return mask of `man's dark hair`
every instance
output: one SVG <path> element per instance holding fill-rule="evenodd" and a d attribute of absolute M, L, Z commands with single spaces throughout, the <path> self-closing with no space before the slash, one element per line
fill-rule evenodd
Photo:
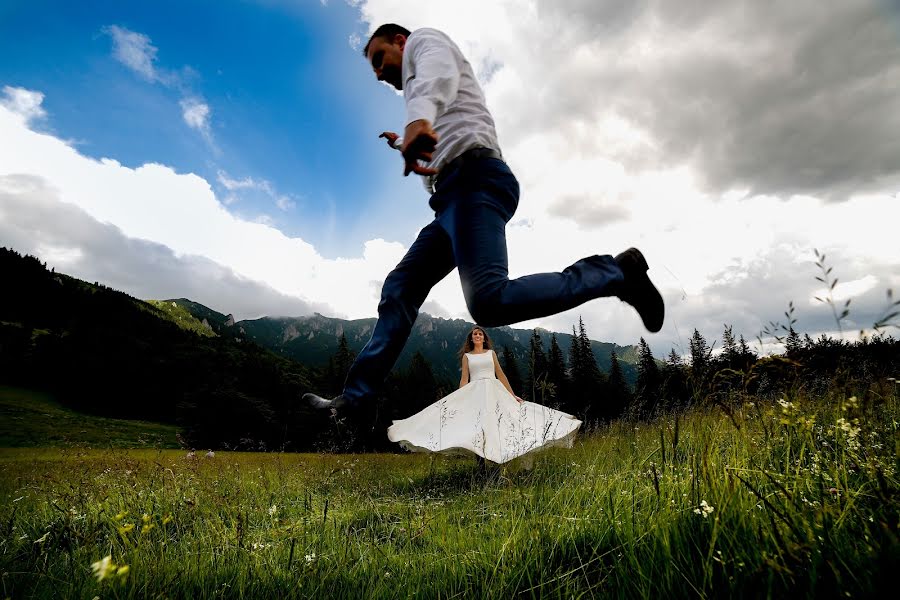
<path fill-rule="evenodd" d="M 407 29 L 399 25 L 391 23 L 387 23 L 378 27 L 369 39 L 362 51 L 363 56 L 367 57 L 368 53 L 368 49 L 372 41 L 377 38 L 384 38 L 390 40 L 392 40 L 395 35 L 400 34 L 408 37 L 411 32 Z"/>

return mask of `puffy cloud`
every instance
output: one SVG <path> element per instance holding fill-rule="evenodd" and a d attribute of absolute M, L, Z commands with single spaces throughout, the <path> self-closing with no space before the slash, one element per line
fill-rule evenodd
<path fill-rule="evenodd" d="M 329 313 L 333 309 L 325 304 L 281 293 L 263 283 L 240 276 L 230 269 L 199 255 L 177 256 L 170 248 L 155 242 L 126 237 L 115 225 L 99 222 L 78 207 L 61 201 L 59 191 L 52 188 L 43 178 L 30 175 L 8 175 L 0 177 L 0 240 L 20 252 L 37 256 L 61 272 L 92 282 L 96 281 L 143 299 L 189 298 L 224 313 L 233 313 L 237 319 L 284 315 L 298 316 L 315 312 Z"/>
<path fill-rule="evenodd" d="M 374 239 L 366 243 L 358 257 L 325 259 L 309 244 L 301 239 L 288 237 L 269 224 L 239 218 L 230 213 L 218 199 L 207 181 L 193 174 L 179 174 L 163 165 L 147 164 L 132 170 L 111 159 L 95 160 L 82 155 L 72 146 L 57 138 L 29 130 L 18 115 L 0 107 L 0 175 L 26 175 L 38 179 L 42 184 L 17 191 L 16 196 L 23 204 L 52 188 L 59 202 L 76 206 L 95 221 L 114 225 L 126 239 L 152 241 L 177 258 L 200 257 L 234 273 L 237 277 L 263 284 L 283 295 L 306 300 L 308 305 L 329 306 L 328 314 L 358 318 L 371 316 L 378 301 L 379 290 L 368 284 L 374 276 L 383 278 L 402 256 L 404 249 L 400 244 Z M 103 261 L 124 273 L 132 269 L 121 261 L 120 252 L 111 249 Z M 54 256 L 67 256 L 61 249 L 76 247 L 64 242 L 48 240 L 43 245 Z M 17 210 L 7 210 L 4 219 L 13 224 L 26 218 L 26 214 Z"/>
<path fill-rule="evenodd" d="M 44 95 L 43 93 L 22 88 L 9 86 L 3 86 L 3 96 L 0 100 L 0 105 L 20 117 L 27 123 L 45 117 L 46 113 L 42 106 Z"/>
<path fill-rule="evenodd" d="M 507 157 L 522 162 L 523 149 L 537 139 L 558 151 L 550 165 L 588 157 L 617 163 L 629 179 L 689 166 L 700 189 L 717 194 L 737 188 L 757 194 L 809 194 L 840 201 L 855 193 L 898 189 L 900 172 L 900 100 L 894 91 L 900 86 L 900 43 L 896 34 L 900 15 L 884 3 L 861 0 L 823 4 L 814 0 L 779 3 L 733 0 L 711 4 L 703 2 L 568 0 L 467 1 L 410 5 L 399 0 L 368 0 L 361 5 L 362 16 L 373 28 L 383 22 L 401 22 L 410 27 L 432 26 L 444 29 L 457 41 L 481 75 Z"/>

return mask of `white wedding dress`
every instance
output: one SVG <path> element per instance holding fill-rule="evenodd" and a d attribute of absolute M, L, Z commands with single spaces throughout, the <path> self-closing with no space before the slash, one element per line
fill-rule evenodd
<path fill-rule="evenodd" d="M 504 463 L 538 449 L 553 446 L 571 447 L 581 422 L 569 414 L 530 402 L 519 403 L 495 376 L 493 351 L 489 350 L 480 354 L 468 353 L 469 383 L 409 418 L 395 421 L 388 431 L 388 439 L 413 452 L 433 452 L 447 454 L 464 454 L 471 452 L 495 463 Z"/>

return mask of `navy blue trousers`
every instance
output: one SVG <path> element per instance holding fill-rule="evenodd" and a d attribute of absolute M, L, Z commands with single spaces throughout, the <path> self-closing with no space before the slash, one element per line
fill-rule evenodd
<path fill-rule="evenodd" d="M 484 327 L 501 326 L 561 312 L 598 297 L 614 295 L 616 284 L 623 280 L 623 275 L 612 255 L 592 256 L 580 260 L 559 273 L 541 273 L 509 280 L 505 227 L 518 206 L 519 184 L 504 161 L 490 158 L 471 160 L 444 176 L 430 201 L 436 218 L 421 231 L 405 256 L 385 280 L 378 308 L 378 319 L 371 338 L 356 359 L 346 379 L 343 395 L 353 404 L 376 396 L 406 343 L 421 306 L 432 287 L 457 267 L 465 300 L 473 321 Z"/>

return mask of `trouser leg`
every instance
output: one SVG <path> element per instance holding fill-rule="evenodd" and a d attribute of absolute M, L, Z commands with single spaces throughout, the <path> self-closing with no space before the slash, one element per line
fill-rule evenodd
<path fill-rule="evenodd" d="M 484 326 L 500 326 L 561 312 L 598 297 L 615 295 L 616 285 L 625 278 L 614 258 L 609 255 L 595 255 L 580 260 L 560 272 L 528 275 L 512 280 L 508 279 L 508 260 L 504 227 L 514 214 L 518 201 L 518 182 L 503 162 L 494 160 L 482 160 L 467 166 L 454 187 L 445 191 L 444 208 L 438 219 L 450 237 L 467 305 L 474 320 Z M 535 240 L 535 244 L 552 244 L 555 240 Z"/>
<path fill-rule="evenodd" d="M 385 280 L 378 308 L 378 317 L 372 336 L 352 365 L 344 385 L 343 395 L 350 402 L 354 404 L 376 396 L 406 343 L 421 306 L 432 287 L 447 275 L 455 266 L 451 243 L 448 235 L 435 221 L 420 232 L 417 238 L 404 257 Z"/>

